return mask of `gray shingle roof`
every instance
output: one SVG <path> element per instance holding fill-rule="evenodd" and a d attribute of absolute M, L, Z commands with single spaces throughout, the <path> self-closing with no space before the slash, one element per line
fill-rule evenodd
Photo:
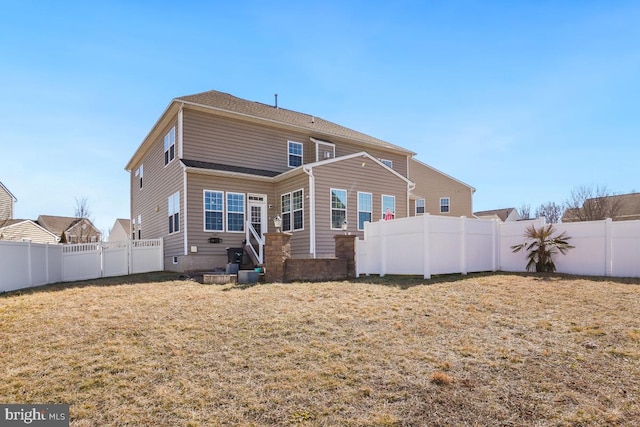
<path fill-rule="evenodd" d="M 183 159 L 182 162 L 185 166 L 190 167 L 204 169 L 238 173 L 268 177 L 274 177 L 280 174 L 282 172 L 277 172 L 266 170 L 258 169 L 215 163 L 206 162 L 193 160 Z"/>
<path fill-rule="evenodd" d="M 179 97 L 174 100 L 188 102 L 221 110 L 303 128 L 324 135 L 330 135 L 349 139 L 376 146 L 380 148 L 387 148 L 401 151 L 408 154 L 416 154 L 409 150 L 323 119 L 319 117 L 253 101 L 245 100 L 223 92 L 212 90 L 206 92 Z"/>

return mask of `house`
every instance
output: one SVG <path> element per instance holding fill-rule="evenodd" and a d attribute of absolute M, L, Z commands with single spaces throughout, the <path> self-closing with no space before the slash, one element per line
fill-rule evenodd
<path fill-rule="evenodd" d="M 128 240 L 132 237 L 131 222 L 129 219 L 116 219 L 114 224 L 110 231 L 108 238 L 108 242 L 115 242 Z M 141 235 L 136 237 L 140 240 Z"/>
<path fill-rule="evenodd" d="M 412 191 L 410 197 L 410 216 L 426 213 L 438 215 L 463 216 L 472 217 L 472 196 L 475 191 L 474 188 L 414 158 L 409 158 L 408 178 L 415 183 L 415 187 Z"/>
<path fill-rule="evenodd" d="M 497 219 L 503 222 L 516 221 L 521 220 L 522 218 L 516 208 L 504 208 L 502 209 L 491 210 L 474 212 L 473 215 L 480 219 Z"/>
<path fill-rule="evenodd" d="M 334 235 L 347 232 L 362 237 L 365 222 L 381 220 L 386 214 L 393 218 L 406 217 L 421 211 L 419 200 L 425 200 L 425 210 L 435 203 L 439 213 L 450 215 L 470 211 L 472 189 L 422 163 L 412 163 L 412 151 L 314 116 L 240 98 L 216 90 L 172 99 L 125 167 L 130 174 L 132 228 L 136 238 L 164 238 L 165 268 L 179 271 L 212 269 L 225 266 L 229 259 L 229 253 L 244 248 L 256 265 L 261 263 L 262 234 L 276 231 L 273 220 L 280 218 L 282 231 L 291 233 L 291 256 L 313 258 L 334 256 Z M 434 175 L 461 185 L 437 191 L 430 187 Z M 449 200 L 449 213 L 444 206 L 447 196 Z M 469 200 L 462 202 L 463 192 Z"/>
<path fill-rule="evenodd" d="M 8 220 L 0 221 L 0 240 L 21 241 L 30 241 L 34 243 L 58 243 L 59 237 L 44 228 L 32 220 L 18 219 L 10 219 Z"/>
<path fill-rule="evenodd" d="M 41 215 L 37 218 L 37 222 L 40 226 L 61 239 L 64 232 L 66 243 L 86 243 L 99 242 L 101 239 L 101 233 L 88 218 L 81 218 L 57 216 Z"/>
<path fill-rule="evenodd" d="M 562 222 L 570 222 L 600 220 L 610 218 L 615 221 L 632 220 L 636 220 L 640 219 L 640 193 L 631 193 L 601 197 L 590 198 L 585 200 L 580 210 L 571 208 L 564 211 L 562 218 Z"/>
<path fill-rule="evenodd" d="M 14 195 L 0 182 L 0 221 L 9 220 L 13 219 L 14 215 L 14 205 L 17 201 Z M 0 225 L 2 225 L 1 221 Z"/>

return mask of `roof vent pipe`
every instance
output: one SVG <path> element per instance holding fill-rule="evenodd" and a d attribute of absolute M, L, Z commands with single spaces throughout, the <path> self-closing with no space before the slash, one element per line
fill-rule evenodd
<path fill-rule="evenodd" d="M 278 108 L 278 94 L 276 94 L 278 93 L 274 94 L 275 98 L 275 108 Z"/>

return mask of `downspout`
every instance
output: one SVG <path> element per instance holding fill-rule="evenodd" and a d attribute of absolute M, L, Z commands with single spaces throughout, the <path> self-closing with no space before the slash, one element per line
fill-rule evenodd
<path fill-rule="evenodd" d="M 187 256 L 188 254 L 188 244 L 187 221 L 188 217 L 187 212 L 187 176 L 186 167 L 183 163 L 183 201 L 184 223 L 183 231 L 184 233 L 184 255 Z M 183 112 L 184 102 L 180 108 L 178 114 L 178 136 L 177 134 L 178 142 L 178 159 L 183 159 Z"/>
<path fill-rule="evenodd" d="M 184 236 L 184 255 L 187 256 L 188 254 L 188 234 L 187 221 L 188 217 L 187 212 L 187 170 L 186 166 L 182 163 L 183 169 L 183 204 L 184 220 L 183 218 L 184 224 L 183 230 Z"/>
<path fill-rule="evenodd" d="M 310 253 L 312 256 L 312 258 L 316 258 L 316 227 L 315 204 L 315 178 L 313 174 L 312 168 L 303 167 L 303 171 L 309 176 L 309 211 L 310 233 Z"/>

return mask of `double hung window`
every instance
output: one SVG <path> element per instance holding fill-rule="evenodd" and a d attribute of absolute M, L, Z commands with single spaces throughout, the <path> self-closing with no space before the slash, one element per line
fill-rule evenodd
<path fill-rule="evenodd" d="M 343 223 L 346 219 L 347 215 L 347 191 L 340 189 L 331 189 L 331 229 L 341 229 Z"/>
<path fill-rule="evenodd" d="M 364 230 L 364 222 L 371 222 L 372 216 L 372 194 L 370 193 L 358 192 L 358 230 Z"/>
<path fill-rule="evenodd" d="M 175 157 L 175 126 L 164 136 L 164 164 L 166 165 L 172 161 Z"/>
<path fill-rule="evenodd" d="M 180 231 L 180 194 L 181 193 L 177 192 L 172 195 L 168 197 L 168 210 L 169 230 L 169 234 L 175 233 Z"/>

